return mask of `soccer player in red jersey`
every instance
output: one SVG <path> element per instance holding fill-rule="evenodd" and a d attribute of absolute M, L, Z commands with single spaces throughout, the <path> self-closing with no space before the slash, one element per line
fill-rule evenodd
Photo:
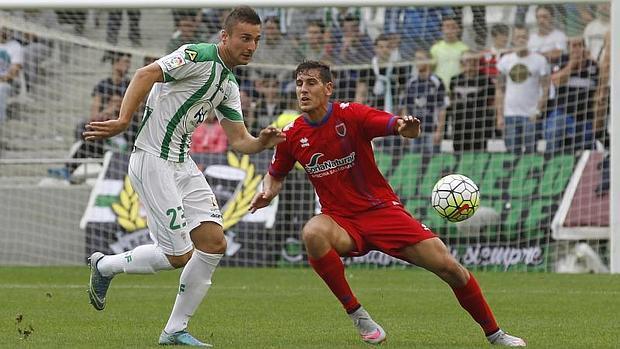
<path fill-rule="evenodd" d="M 346 280 L 341 256 L 361 256 L 372 250 L 378 250 L 433 272 L 450 286 L 461 305 L 481 327 L 491 343 L 507 346 L 525 346 L 525 342 L 520 338 L 509 335 L 500 329 L 473 275 L 455 260 L 441 240 L 429 229 L 411 216 L 405 209 L 377 167 L 374 158 L 371 141 L 375 137 L 397 135 L 408 138 L 416 138 L 420 132 L 420 120 L 411 116 L 396 116 L 360 104 L 329 102 L 334 89 L 329 66 L 315 61 L 305 61 L 298 66 L 295 73 L 297 99 L 303 115 L 282 129 L 287 140 L 277 145 L 273 160 L 265 177 L 262 190 L 254 198 L 251 204 L 251 212 L 266 206 L 280 192 L 285 177 L 297 161 L 302 164 L 320 199 L 322 213 L 311 218 L 304 226 L 302 235 L 312 267 L 342 304 L 365 342 L 377 345 L 386 339 L 386 334 L 382 327 L 374 321 L 357 300 Z"/>

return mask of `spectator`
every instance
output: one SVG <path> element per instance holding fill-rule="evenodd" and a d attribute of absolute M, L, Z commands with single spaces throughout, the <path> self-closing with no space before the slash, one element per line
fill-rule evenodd
<path fill-rule="evenodd" d="M 140 25 L 141 11 L 138 9 L 127 9 L 126 11 L 129 23 L 128 37 L 133 47 L 141 47 L 141 34 Z M 119 9 L 115 9 L 108 12 L 107 33 L 106 41 L 111 44 L 116 45 L 118 41 L 118 35 L 122 24 L 123 10 Z"/>
<path fill-rule="evenodd" d="M 260 130 L 256 116 L 255 109 L 257 104 L 248 91 L 244 89 L 240 89 L 240 99 L 241 107 L 243 114 L 246 127 L 252 135 L 256 136 Z"/>
<path fill-rule="evenodd" d="M 428 154 L 436 153 L 440 151 L 440 143 L 444 129 L 446 108 L 449 103 L 444 85 L 439 77 L 433 73 L 433 68 L 432 61 L 428 52 L 422 48 L 415 51 L 415 63 L 416 71 L 408 81 L 405 86 L 404 100 L 401 103 L 400 115 L 414 115 L 420 120 L 422 133 L 416 138 L 411 140 L 413 152 L 420 152 Z"/>
<path fill-rule="evenodd" d="M 536 7 L 536 20 L 538 28 L 538 32 L 531 34 L 528 43 L 528 48 L 530 51 L 539 53 L 546 57 L 549 63 L 555 63 L 566 50 L 567 38 L 565 33 L 555 28 L 553 22 L 555 14 L 554 8 L 549 5 L 541 5 Z"/>
<path fill-rule="evenodd" d="M 435 43 L 431 48 L 430 52 L 432 57 L 435 62 L 435 74 L 440 77 L 444 85 L 449 87 L 450 81 L 452 77 L 460 73 L 460 58 L 463 52 L 469 49 L 467 45 L 460 40 L 460 27 L 458 21 L 453 17 L 444 17 L 442 20 L 442 31 L 443 39 Z"/>
<path fill-rule="evenodd" d="M 286 35 L 292 41 L 296 41 L 302 38 L 306 30 L 308 23 L 314 21 L 322 21 L 324 17 L 324 9 L 318 8 L 304 8 L 296 7 L 294 8 L 288 8 L 286 15 L 286 31 L 282 31 L 278 28 L 281 33 Z M 280 19 L 278 18 L 277 23 L 279 27 L 280 24 Z"/>
<path fill-rule="evenodd" d="M 603 55 L 604 39 L 606 34 L 610 29 L 610 3 L 599 3 L 596 8 L 596 18 L 586 25 L 583 34 L 585 41 L 586 47 L 589 51 L 590 59 L 594 61 L 600 62 Z"/>
<path fill-rule="evenodd" d="M 192 16 L 196 21 L 199 21 L 200 15 L 199 17 L 199 12 L 200 10 L 196 8 L 184 8 L 182 9 L 173 9 L 171 10 L 173 18 L 174 26 L 175 28 L 178 27 L 180 19 L 184 17 Z M 220 20 L 222 19 L 217 19 Z M 220 28 L 221 30 L 221 25 Z"/>
<path fill-rule="evenodd" d="M 79 35 L 83 35 L 85 25 L 87 18 L 88 12 L 85 10 L 55 10 L 58 19 L 58 23 L 62 25 L 64 24 L 73 25 L 74 27 L 74 34 Z"/>
<path fill-rule="evenodd" d="M 488 139 L 494 136 L 493 105 L 495 94 L 495 87 L 489 76 L 480 73 L 480 55 L 470 52 L 465 52 L 461 58 L 462 73 L 452 78 L 450 88 L 451 94 L 448 115 L 453 121 L 453 147 L 456 152 L 471 151 L 486 151 Z"/>
<path fill-rule="evenodd" d="M 390 46 L 390 37 L 386 34 L 381 34 L 375 40 L 374 50 L 375 54 L 370 61 L 371 65 L 371 69 L 362 70 L 356 86 L 356 94 L 355 101 L 359 103 L 369 104 L 375 108 L 393 113 L 399 98 L 399 94 L 406 82 L 407 76 L 407 68 L 403 66 L 399 67 L 395 67 Z"/>
<path fill-rule="evenodd" d="M 44 68 L 45 64 L 52 55 L 53 51 L 53 40 L 44 38 L 40 36 L 35 32 L 21 32 L 17 39 L 21 44 L 23 48 L 23 69 L 28 91 L 31 91 L 34 85 L 42 84 L 47 80 L 43 78 L 47 73 Z M 21 20 L 44 27 L 47 29 L 59 30 L 59 26 L 55 12 L 51 10 L 44 10 L 28 9 L 30 10 L 17 11 L 13 14 Z"/>
<path fill-rule="evenodd" d="M 599 82 L 599 69 L 597 63 L 589 58 L 589 54 L 585 49 L 584 38 L 575 38 L 570 40 L 569 54 L 561 56 L 559 62 L 552 67 L 551 81 L 556 87 L 556 95 L 548 105 L 549 113 L 545 121 L 545 136 L 547 143 L 546 151 L 552 154 L 563 152 L 573 152 L 578 150 L 594 148 L 594 138 L 593 123 L 601 86 Z"/>
<path fill-rule="evenodd" d="M 368 35 L 361 32 L 359 28 L 359 19 L 351 15 L 347 15 L 342 24 L 342 39 L 337 45 L 337 63 L 345 65 L 354 64 L 360 64 L 369 62 L 373 56 L 373 45 L 371 40 Z"/>
<path fill-rule="evenodd" d="M 186 11 L 185 13 L 177 12 L 178 20 L 177 29 L 168 43 L 166 47 L 166 52 L 172 52 L 184 44 L 190 44 L 202 42 L 203 40 L 198 31 L 198 23 L 196 20 L 196 15 L 191 11 Z"/>
<path fill-rule="evenodd" d="M 544 57 L 538 53 L 530 51 L 527 46 L 529 35 L 528 28 L 517 24 L 513 30 L 513 44 L 515 51 L 501 57 L 497 66 L 500 74 L 497 82 L 495 103 L 496 109 L 496 127 L 504 132 L 504 137 L 507 150 L 513 153 L 521 153 L 523 145 L 527 154 L 535 151 L 535 138 L 536 124 L 547 102 L 549 86 L 549 70 L 547 62 Z"/>
<path fill-rule="evenodd" d="M 434 7 L 420 6 L 418 7 L 409 7 L 405 8 L 391 7 L 385 9 L 384 32 L 389 33 L 400 33 L 401 37 L 401 52 L 404 58 L 413 58 L 417 48 L 429 49 L 435 42 L 441 38 L 441 18 L 452 14 L 448 7 Z"/>
<path fill-rule="evenodd" d="M 216 38 L 208 42 L 217 42 L 219 39 L 219 33 L 222 28 L 222 19 L 225 18 L 230 10 L 229 9 L 215 8 L 203 8 L 198 15 L 199 18 L 198 21 L 201 25 L 200 26 L 200 30 L 203 37 L 210 38 Z"/>
<path fill-rule="evenodd" d="M 473 15 L 473 19 L 474 39 L 476 45 L 478 49 L 483 49 L 486 45 L 487 35 L 486 12 L 486 6 L 471 6 L 471 11 Z M 463 18 L 463 6 L 452 6 L 452 10 L 454 14 L 458 19 L 459 26 L 463 27 L 462 26 Z"/>
<path fill-rule="evenodd" d="M 326 36 L 325 27 L 321 21 L 313 21 L 308 23 L 305 35 L 305 40 L 301 41 L 297 47 L 297 61 L 310 60 L 315 60 L 324 62 L 330 64 L 333 60 L 333 45 L 326 40 Z"/>
<path fill-rule="evenodd" d="M 191 137 L 190 153 L 222 153 L 226 152 L 228 146 L 226 134 L 221 126 L 215 117 L 212 116 L 207 118 L 204 122 L 197 127 Z"/>
<path fill-rule="evenodd" d="M 482 51 L 480 66 L 480 73 L 488 76 L 494 81 L 498 73 L 497 68 L 497 62 L 501 56 L 507 52 L 508 48 L 510 29 L 506 24 L 494 24 L 491 28 L 492 45 L 489 49 Z"/>
<path fill-rule="evenodd" d="M 260 43 L 260 50 L 257 50 L 253 57 L 254 57 L 254 62 L 258 63 L 281 64 L 291 63 L 295 58 L 293 43 L 284 36 L 280 29 L 280 19 L 277 17 L 270 17 L 264 20 L 262 37 Z M 290 80 L 290 76 L 286 77 Z"/>
<path fill-rule="evenodd" d="M 8 29 L 0 26 L 0 125 L 7 119 L 8 99 L 11 94 L 12 88 L 12 84 L 18 76 L 22 68 L 23 62 L 23 52 L 21 44 L 12 38 Z"/>
<path fill-rule="evenodd" d="M 258 129 L 264 128 L 273 123 L 286 107 L 285 103 L 281 98 L 281 88 L 279 80 L 277 76 L 270 72 L 264 72 L 260 78 L 255 81 L 255 88 L 258 94 L 256 101 L 255 112 Z"/>
<path fill-rule="evenodd" d="M 390 60 L 394 62 L 399 62 L 403 60 L 400 47 L 401 43 L 401 37 L 400 33 L 396 32 L 389 32 L 384 34 L 388 36 L 389 43 L 388 45 L 390 49 Z"/>
<path fill-rule="evenodd" d="M 103 121 L 117 118 L 123 96 L 129 85 L 130 81 L 127 75 L 131 62 L 131 55 L 126 53 L 114 52 L 107 52 L 106 54 L 110 59 L 112 67 L 111 75 L 97 83 L 93 90 L 89 121 Z M 79 141 L 79 147 L 75 147 L 75 152 L 70 156 L 73 158 L 96 158 L 103 157 L 106 148 L 112 148 L 124 151 L 128 149 L 128 134 L 123 134 L 112 138 L 106 141 Z M 84 131 L 85 123 L 80 123 L 76 129 L 76 139 L 82 139 L 81 133 Z M 70 164 L 66 166 L 68 170 L 67 177 L 79 164 Z"/>

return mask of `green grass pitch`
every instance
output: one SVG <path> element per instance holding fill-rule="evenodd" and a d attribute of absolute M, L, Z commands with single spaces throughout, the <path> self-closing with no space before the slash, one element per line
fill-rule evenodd
<path fill-rule="evenodd" d="M 163 272 L 156 275 L 121 275 L 112 282 L 106 310 L 97 313 L 89 304 L 86 290 L 88 271 L 86 267 L 2 267 L 0 275 L 0 348 L 156 348 L 159 334 L 166 322 L 175 297 L 179 272 Z M 322 281 L 309 268 L 291 269 L 220 268 L 216 272 L 212 288 L 190 323 L 190 331 L 197 337 L 224 349 L 246 348 L 329 348 L 340 349 L 369 347 L 359 339 L 350 321 Z M 570 275 L 543 273 L 491 273 L 477 272 L 477 277 L 501 326 L 511 333 L 525 337 L 530 348 L 620 348 L 620 275 Z M 346 273 L 358 298 L 388 333 L 388 339 L 382 348 L 490 348 L 479 328 L 459 306 L 450 289 L 431 273 L 414 269 L 371 269 L 349 268 Z M 31 325 L 34 332 L 24 339 L 17 329 L 28 330 Z M 16 325 L 18 314 L 23 319 Z"/>

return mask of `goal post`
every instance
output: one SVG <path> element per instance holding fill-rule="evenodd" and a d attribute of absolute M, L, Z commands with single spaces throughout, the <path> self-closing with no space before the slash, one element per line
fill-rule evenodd
<path fill-rule="evenodd" d="M 611 1 L 611 70 L 608 122 L 609 146 L 605 148 L 605 136 L 590 148 L 551 152 L 545 119 L 530 132 L 536 147 L 532 153 L 512 154 L 503 134 L 496 131 L 496 76 L 483 81 L 472 103 L 473 80 L 450 80 L 456 76 L 433 70 L 444 91 L 419 97 L 431 88 L 418 82 L 423 66 L 443 59 L 433 59 L 432 46 L 442 40 L 441 19 L 454 18 L 460 28 L 459 38 L 470 50 L 456 61 L 460 73 L 468 60 L 488 63 L 493 27 L 497 24 L 508 24 L 510 42 L 515 24 L 522 21 L 532 35 L 537 29 L 535 5 L 552 5 L 556 11 L 552 21 L 569 39 L 582 38 L 585 25 L 597 18 L 596 5 L 604 1 L 578 1 L 573 3 L 557 0 L 531 2 L 507 0 L 449 2 L 444 0 L 365 2 L 319 0 L 310 4 L 294 0 L 256 0 L 211 4 L 193 0 L 103 1 L 94 4 L 88 1 L 5 0 L 0 3 L 0 23 L 23 41 L 50 52 L 34 75 L 30 65 L 16 80 L 21 83 L 19 93 L 12 92 L 6 123 L 0 125 L 0 195 L 53 187 L 60 204 L 51 207 L 52 198 L 37 203 L 32 195 L 24 196 L 12 212 L 21 211 L 39 221 L 25 234 L 0 224 L 0 253 L 15 246 L 34 246 L 43 251 L 52 244 L 39 242 L 52 215 L 73 231 L 67 236 L 87 236 L 71 249 L 69 261 L 77 261 L 98 247 L 114 253 L 149 240 L 145 215 L 125 176 L 130 140 L 118 140 L 105 148 L 113 150 L 95 175 L 62 172 L 73 162 L 61 163 L 57 159 L 71 156 L 80 145 L 75 136 L 78 124 L 90 119 L 97 83 L 108 77 L 116 57 L 130 57 L 127 79 L 144 63 L 170 52 L 167 44 L 182 42 L 184 20 L 200 13 L 201 41 L 216 41 L 218 25 L 206 20 L 221 19 L 221 11 L 238 4 L 256 7 L 265 21 L 262 42 L 251 65 L 238 69 L 245 114 L 253 119 L 254 131 L 271 123 L 282 127 L 296 117 L 293 75 L 294 67 L 305 57 L 329 57 L 337 85 L 334 100 L 361 102 L 393 112 L 425 113 L 429 104 L 436 105 L 425 124 L 435 127 L 424 131 L 432 140 L 443 109 L 447 115 L 437 148 L 386 139 L 374 141 L 376 162 L 409 211 L 438 233 L 453 253 L 467 267 L 491 270 L 545 271 L 601 271 L 579 266 L 586 248 L 613 273 L 620 273 L 620 123 L 611 117 L 619 112 L 620 46 L 620 3 Z M 298 231 L 317 208 L 313 191 L 301 170 L 291 172 L 286 194 L 260 215 L 242 215 L 246 203 L 264 173 L 272 152 L 246 157 L 230 152 L 208 153 L 211 143 L 196 141 L 194 159 L 218 192 L 230 251 L 224 265 L 304 265 L 305 258 Z M 449 224 L 432 213 L 429 191 L 436 180 L 449 173 L 460 173 L 473 179 L 480 187 L 483 205 L 478 215 L 460 225 Z M 349 16 L 355 22 L 353 28 L 368 37 L 367 42 L 357 43 L 355 54 L 366 48 L 368 55 L 339 55 Z M 592 196 L 589 180 L 600 182 L 600 162 L 609 153 L 610 187 L 605 196 Z M 374 252 L 363 258 L 347 258 L 346 264 L 401 265 L 392 258 Z M 20 11 L 53 10 L 61 23 L 55 27 Z M 372 63 L 380 45 L 376 41 L 386 41 L 390 51 L 389 63 Z M 593 69 L 572 80 L 576 87 L 593 82 L 601 75 Z M 131 35 L 133 17 L 125 10 L 140 10 L 141 39 Z M 272 48 L 269 35 L 275 29 L 281 30 L 287 44 Z M 319 51 L 308 48 L 312 29 L 319 32 L 323 47 Z M 583 126 L 572 124 L 560 130 L 585 137 L 588 126 Z M 471 139 L 482 138 L 483 150 L 469 151 Z M 586 197 L 605 207 L 609 213 L 603 219 L 593 205 Z M 467 123 L 466 117 L 477 118 L 482 108 L 485 122 Z M 434 33 L 416 24 L 435 21 Z M 81 222 L 70 209 L 83 208 Z M 37 263 L 24 251 L 25 258 L 13 261 Z M 568 101 L 566 106 L 577 109 L 580 101 Z M 548 67 L 551 73 L 561 70 L 562 64 Z M 485 65 L 480 67 L 480 74 L 491 74 Z M 1 232 L 9 232 L 10 240 L 2 240 Z M 33 32 L 39 41 L 27 41 Z M 11 260 L 0 259 L 0 264 L 11 264 Z M 43 216 L 34 211 L 48 209 Z M 37 164 L 27 159 L 42 159 Z M 576 5 L 567 11 L 564 5 Z"/>

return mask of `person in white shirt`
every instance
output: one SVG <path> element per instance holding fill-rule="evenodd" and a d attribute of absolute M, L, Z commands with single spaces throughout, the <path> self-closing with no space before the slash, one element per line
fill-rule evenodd
<path fill-rule="evenodd" d="M 513 30 L 513 43 L 515 51 L 502 57 L 498 63 L 499 76 L 496 91 L 496 124 L 497 128 L 504 131 L 504 138 L 507 150 L 513 153 L 522 153 L 522 146 L 527 154 L 535 151 L 535 128 L 537 120 L 541 117 L 541 112 L 546 105 L 549 85 L 549 71 L 547 62 L 543 56 L 529 50 L 527 45 L 529 33 L 527 28 L 517 24 Z"/>
<path fill-rule="evenodd" d="M 0 28 L 0 125 L 7 117 L 8 100 L 12 87 L 11 82 L 17 77 L 23 65 L 23 52 L 21 44 L 10 37 L 8 29 L 4 28 Z"/>
<path fill-rule="evenodd" d="M 538 28 L 538 32 L 531 34 L 527 45 L 530 51 L 537 52 L 543 55 L 550 62 L 554 62 L 558 60 L 562 54 L 567 52 L 567 38 L 565 33 L 555 28 L 553 22 L 555 13 L 553 7 L 548 5 L 541 5 L 536 8 L 536 19 Z"/>
<path fill-rule="evenodd" d="M 586 47 L 589 51 L 590 55 L 590 59 L 600 63 L 600 61 L 603 56 L 603 51 L 605 36 L 610 29 L 610 23 L 609 19 L 610 11 L 610 3 L 601 3 L 597 5 L 596 14 L 597 17 L 589 23 L 587 25 L 584 30 L 583 35 L 586 45 Z"/>

